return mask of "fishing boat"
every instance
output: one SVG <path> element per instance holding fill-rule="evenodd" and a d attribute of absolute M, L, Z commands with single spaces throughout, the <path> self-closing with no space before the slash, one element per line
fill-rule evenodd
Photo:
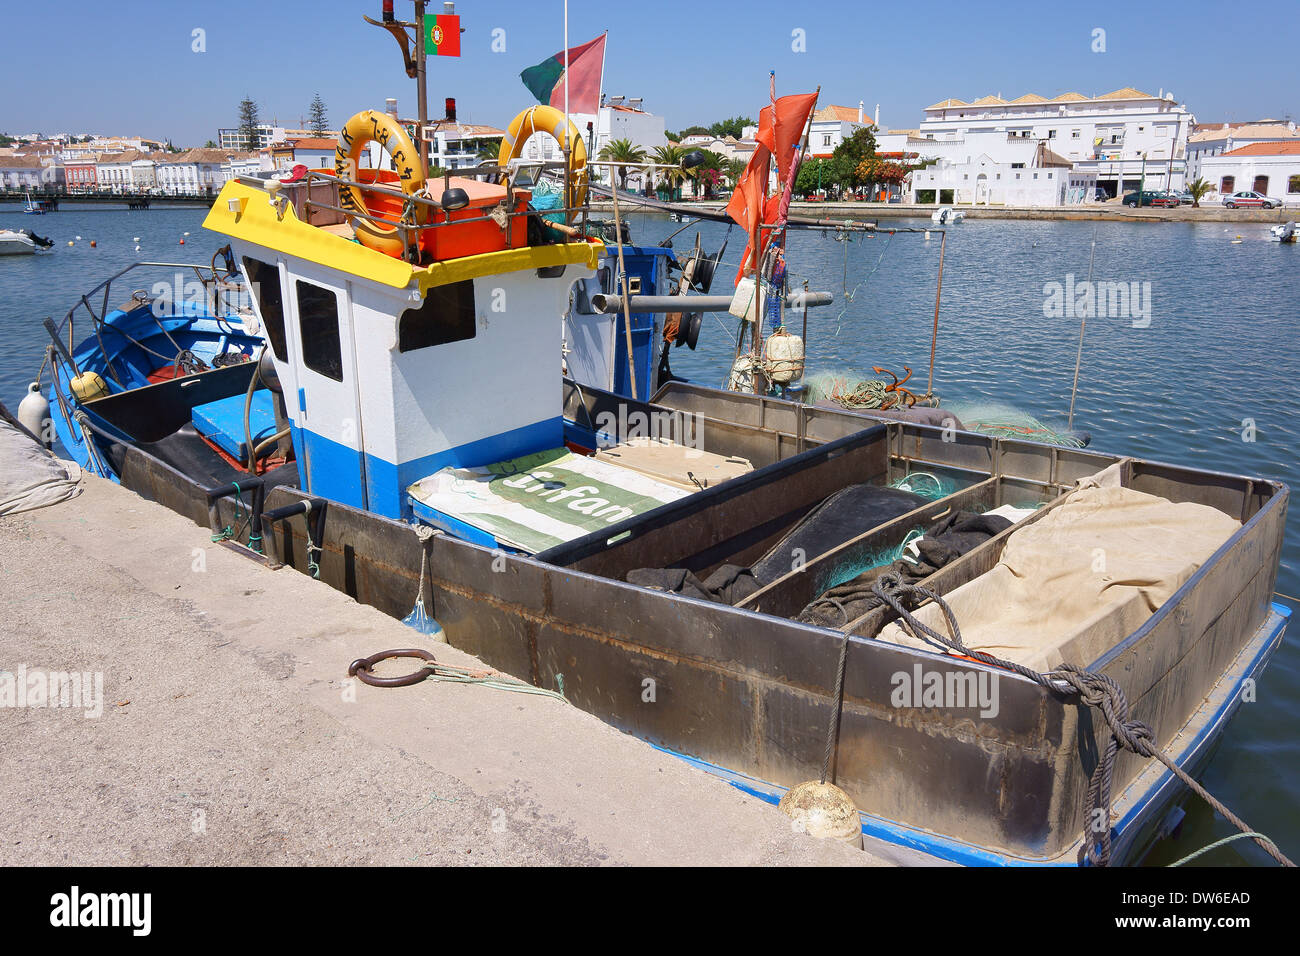
<path fill-rule="evenodd" d="M 7 255 L 27 255 L 50 249 L 54 244 L 52 240 L 40 236 L 29 230 L 18 230 L 0 229 L 0 256 Z"/>
<path fill-rule="evenodd" d="M 664 288 L 666 268 L 635 288 L 621 231 L 608 241 L 583 225 L 583 169 L 566 166 L 562 230 L 529 204 L 534 176 L 522 163 L 497 166 L 498 182 L 452 177 L 425 181 L 400 128 L 368 110 L 344 127 L 336 170 L 291 182 L 243 177 L 226 183 L 203 225 L 230 242 L 219 263 L 191 268 L 202 301 L 161 303 L 141 289 L 115 308 L 124 271 L 85 295 L 51 332 L 49 400 L 60 442 L 83 466 L 211 528 L 216 539 L 267 565 L 293 567 L 399 618 L 425 593 L 445 640 L 536 686 L 562 687 L 570 703 L 775 803 L 805 780 L 833 781 L 851 800 L 861 832 L 947 861 L 982 865 L 1134 863 L 1180 820 L 1186 780 L 1165 765 L 1110 746 L 1112 735 L 1143 727 L 1180 775 L 1197 773 L 1282 638 L 1289 611 L 1272 601 L 1289 490 L 1279 482 L 862 414 L 785 398 L 659 379 L 647 348 L 639 379 L 633 297 Z M 1093 695 L 1126 722 L 1116 732 L 1066 679 L 1082 672 L 1098 683 Z M 398 169 L 356 169 L 353 151 L 379 136 Z M 716 304 L 689 294 L 673 304 L 684 314 Z M 647 270 L 665 266 L 665 253 L 644 251 Z M 960 624 L 943 643 L 942 608 Z M 611 347 L 621 337 L 626 379 Z"/>

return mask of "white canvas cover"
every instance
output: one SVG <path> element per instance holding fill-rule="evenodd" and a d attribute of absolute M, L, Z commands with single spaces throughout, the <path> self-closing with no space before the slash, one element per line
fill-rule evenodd
<path fill-rule="evenodd" d="M 1035 522 L 1010 533 L 999 563 L 989 572 L 953 590 L 945 599 L 954 612 L 966 646 L 1043 671 L 1066 661 L 1087 666 L 1137 629 L 1240 527 L 1240 522 L 1207 505 L 1180 503 L 1120 486 L 1104 471 L 1074 491 L 1062 503 Z M 880 639 L 912 647 L 945 650 L 942 646 L 910 637 L 896 622 L 882 629 Z M 915 616 L 940 633 L 947 634 L 941 610 L 931 603 Z"/>
<path fill-rule="evenodd" d="M 33 510 L 69 499 L 81 492 L 81 468 L 75 463 L 56 459 L 27 435 L 0 418 L 0 516 Z"/>
<path fill-rule="evenodd" d="M 618 465 L 574 454 L 562 448 L 481 467 L 443 469 L 409 486 L 408 493 L 418 502 L 493 535 L 499 543 L 534 554 L 678 499 L 690 493 Z"/>

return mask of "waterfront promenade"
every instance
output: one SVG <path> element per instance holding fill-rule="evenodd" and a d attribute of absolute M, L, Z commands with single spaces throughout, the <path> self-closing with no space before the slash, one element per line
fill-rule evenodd
<path fill-rule="evenodd" d="M 1203 205 L 1197 208 L 1187 205 L 1174 208 L 1128 208 L 1117 202 L 1055 207 L 1031 207 L 954 205 L 971 219 L 1030 220 L 1086 220 L 1120 222 L 1196 222 L 1281 223 L 1300 220 L 1300 207 L 1294 206 L 1271 210 L 1255 209 L 1227 209 L 1218 205 Z M 928 218 L 940 206 L 932 204 L 910 204 L 867 202 L 811 202 L 795 201 L 790 204 L 790 215 L 802 218 L 879 220 L 893 218 Z M 717 212 L 725 208 L 726 201 L 686 201 L 681 204 Z M 591 210 L 603 213 L 613 212 L 612 202 L 591 202 Z M 637 208 L 634 200 L 620 200 L 623 211 Z"/>

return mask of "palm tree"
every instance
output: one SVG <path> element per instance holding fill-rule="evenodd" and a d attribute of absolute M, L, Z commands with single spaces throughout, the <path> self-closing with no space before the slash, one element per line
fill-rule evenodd
<path fill-rule="evenodd" d="M 704 183 L 706 199 L 711 197 L 712 189 L 721 178 L 728 162 L 727 157 L 710 150 L 703 150 L 703 161 L 691 171 L 693 182 L 693 194 L 698 199 L 700 182 Z"/>
<path fill-rule="evenodd" d="M 669 144 L 664 146 L 655 147 L 652 154 L 653 160 L 656 164 L 672 167 L 661 171 L 662 182 L 666 184 L 670 190 L 675 192 L 681 181 L 685 178 L 686 174 L 679 166 L 687 152 L 686 148 L 678 145 Z"/>
<path fill-rule="evenodd" d="M 629 138 L 613 139 L 601 149 L 598 156 L 600 160 L 616 163 L 615 169 L 618 175 L 621 189 L 626 190 L 627 186 L 626 182 L 629 172 L 628 165 L 638 165 L 646 162 L 646 154 L 643 148 L 632 143 Z"/>
<path fill-rule="evenodd" d="M 1185 187 L 1187 192 L 1191 195 L 1193 200 L 1192 204 L 1193 208 L 1199 208 L 1200 202 L 1203 197 L 1214 189 L 1213 185 L 1209 182 L 1199 177 Z"/>

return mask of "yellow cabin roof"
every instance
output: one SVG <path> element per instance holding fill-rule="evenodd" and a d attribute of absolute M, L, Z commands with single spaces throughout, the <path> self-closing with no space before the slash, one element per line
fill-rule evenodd
<path fill-rule="evenodd" d="M 285 204 L 281 219 L 266 190 L 239 180 L 227 181 L 203 222 L 206 229 L 395 288 L 407 288 L 414 279 L 422 295 L 430 288 L 474 278 L 525 270 L 580 263 L 594 270 L 604 247 L 600 242 L 580 242 L 516 248 L 436 262 L 422 267 L 366 247 L 335 232 L 299 221 L 291 203 Z"/>

